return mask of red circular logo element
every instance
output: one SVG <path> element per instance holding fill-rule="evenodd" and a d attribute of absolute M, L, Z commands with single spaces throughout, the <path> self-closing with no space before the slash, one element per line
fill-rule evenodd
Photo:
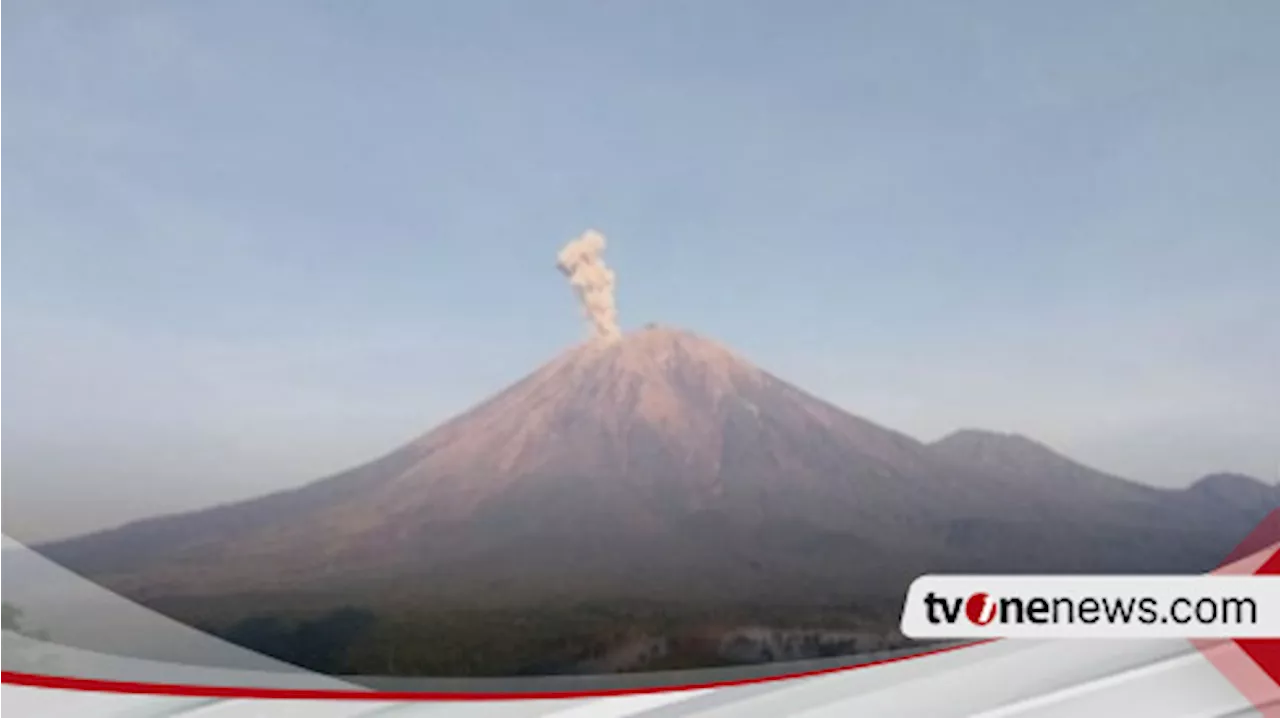
<path fill-rule="evenodd" d="M 987 625 L 995 618 L 994 604 L 987 593 L 975 593 L 968 598 L 965 604 L 965 612 L 968 619 L 976 625 Z"/>

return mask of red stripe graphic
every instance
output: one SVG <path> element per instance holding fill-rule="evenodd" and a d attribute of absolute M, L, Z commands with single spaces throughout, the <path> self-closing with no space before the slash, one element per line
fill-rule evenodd
<path fill-rule="evenodd" d="M 327 689 L 295 689 L 150 683 L 51 676 L 9 671 L 2 671 L 2 681 L 9 684 L 46 688 L 124 694 L 192 697 L 306 700 L 421 701 L 478 701 L 585 698 L 660 693 L 748 685 L 815 676 L 888 664 L 954 651 L 991 642 L 984 640 L 849 666 L 844 666 L 783 675 L 685 685 L 599 690 L 544 692 L 509 692 L 489 693 L 467 692 L 391 691 Z"/>
<path fill-rule="evenodd" d="M 1191 641 L 1205 657 L 1267 718 L 1280 718 L 1280 651 L 1280 639 L 1248 639 L 1227 642 L 1204 641 Z M 1255 567 L 1252 559 L 1280 541 L 1280 510 L 1274 510 L 1250 533 L 1228 557 L 1221 568 L 1212 573 L 1250 573 L 1264 575 L 1280 575 L 1280 548 L 1272 549 L 1272 554 Z M 1239 566 L 1247 560 L 1247 565 Z"/>
<path fill-rule="evenodd" d="M 1280 639 L 1247 639 L 1237 641 L 1241 649 L 1254 660 L 1271 679 L 1275 683 L 1280 684 Z M 1256 573 L 1260 575 L 1280 575 L 1280 549 L 1278 549 Z"/>

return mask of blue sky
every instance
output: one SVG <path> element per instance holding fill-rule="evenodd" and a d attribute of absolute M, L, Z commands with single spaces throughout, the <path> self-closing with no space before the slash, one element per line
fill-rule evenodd
<path fill-rule="evenodd" d="M 762 366 L 856 413 L 927 440 L 969 425 L 1025 433 L 1093 465 L 1154 483 L 1179 486 L 1210 470 L 1234 469 L 1274 480 L 1280 463 L 1280 290 L 1280 44 L 1280 7 L 1270 0 L 1230 3 L 473 2 L 57 2 L 10 0 L 3 25 L 4 240 L 3 337 L 9 347 L 3 417 L 7 533 L 24 539 L 57 535 L 291 486 L 382 453 L 518 378 L 584 335 L 570 291 L 553 268 L 558 246 L 590 226 L 606 233 L 624 327 L 655 320 L 691 328 L 725 342 Z"/>

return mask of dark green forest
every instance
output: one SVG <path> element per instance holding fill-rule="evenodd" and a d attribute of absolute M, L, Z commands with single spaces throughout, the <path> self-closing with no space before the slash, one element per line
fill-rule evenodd
<path fill-rule="evenodd" d="M 271 614 L 253 615 L 204 629 L 234 643 L 307 669 L 330 674 L 456 677 L 492 677 L 686 669 L 840 655 L 907 645 L 893 630 L 897 606 L 768 607 L 717 607 L 583 604 L 578 606 L 515 610 L 465 609 L 380 612 L 356 606 L 303 614 Z M 744 625 L 752 630 L 801 632 L 791 643 L 794 656 L 776 655 L 772 648 L 727 651 L 727 636 Z M 855 632 L 859 639 L 838 638 Z"/>

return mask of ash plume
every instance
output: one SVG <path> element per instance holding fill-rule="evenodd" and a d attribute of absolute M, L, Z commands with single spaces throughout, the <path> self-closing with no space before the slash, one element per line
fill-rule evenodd
<path fill-rule="evenodd" d="M 621 334 L 617 321 L 614 292 L 615 280 L 614 272 L 607 267 L 602 256 L 606 243 L 605 236 L 594 230 L 588 230 L 567 244 L 560 251 L 557 258 L 557 267 L 568 279 L 583 306 L 584 314 L 591 324 L 593 337 L 597 339 L 610 340 L 618 338 Z"/>

